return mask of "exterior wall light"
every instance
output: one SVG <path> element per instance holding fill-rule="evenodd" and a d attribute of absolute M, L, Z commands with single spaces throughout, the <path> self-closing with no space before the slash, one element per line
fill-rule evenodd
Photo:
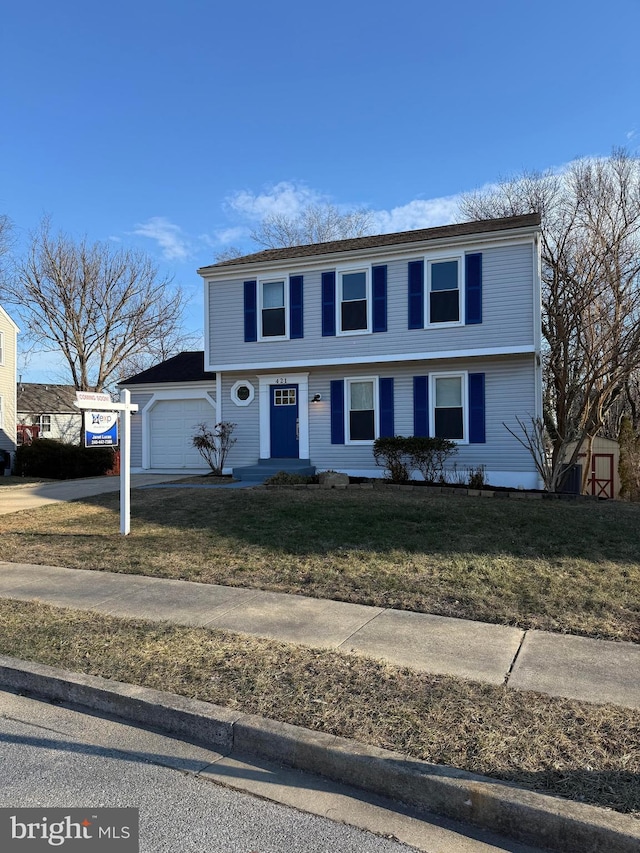
<path fill-rule="evenodd" d="M 321 401 L 322 397 L 323 396 L 319 393 L 315 393 L 312 399 L 313 404 L 314 403 Z"/>

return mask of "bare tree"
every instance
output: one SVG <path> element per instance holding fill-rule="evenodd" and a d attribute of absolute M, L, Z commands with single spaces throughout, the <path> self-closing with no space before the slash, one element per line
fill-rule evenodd
<path fill-rule="evenodd" d="M 618 150 L 610 158 L 577 160 L 563 174 L 525 174 L 500 184 L 497 189 L 466 196 L 461 206 L 464 215 L 477 219 L 539 211 L 542 218 L 542 324 L 545 374 L 544 421 L 553 445 L 551 467 L 559 472 L 569 445 L 576 442 L 567 464 L 574 464 L 585 438 L 590 444 L 615 403 L 626 390 L 640 368 L 640 160 Z"/>
<path fill-rule="evenodd" d="M 251 238 L 260 245 L 266 248 L 280 248 L 363 236 L 371 233 L 373 225 L 372 213 L 364 209 L 358 209 L 343 213 L 335 206 L 330 204 L 309 204 L 298 215 L 272 214 L 264 218 L 258 228 L 251 233 Z"/>
<path fill-rule="evenodd" d="M 33 234 L 25 257 L 16 261 L 12 274 L 3 281 L 0 290 L 0 300 L 16 306 L 26 335 L 31 344 L 45 350 L 61 352 L 67 363 L 75 388 L 83 390 L 102 390 L 120 376 L 124 366 L 140 355 L 167 354 L 167 347 L 178 347 L 182 336 L 181 326 L 185 300 L 182 290 L 173 286 L 170 278 L 160 276 L 157 268 L 147 256 L 134 250 L 115 248 L 104 243 L 77 242 L 63 234 L 52 234 L 49 221 L 45 219 L 37 232 Z"/>
<path fill-rule="evenodd" d="M 4 275 L 5 271 L 4 266 L 5 260 L 13 244 L 13 224 L 9 217 L 4 214 L 0 214 L 0 278 Z"/>

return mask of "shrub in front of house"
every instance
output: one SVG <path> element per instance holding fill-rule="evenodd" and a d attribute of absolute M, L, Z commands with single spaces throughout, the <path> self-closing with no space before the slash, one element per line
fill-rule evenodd
<path fill-rule="evenodd" d="M 265 480 L 265 485 L 296 485 L 317 483 L 318 481 L 317 477 L 290 472 L 280 471 Z"/>
<path fill-rule="evenodd" d="M 97 476 L 101 476 L 114 467 L 114 450 L 110 447 L 93 447 L 87 448 L 50 439 L 37 439 L 29 445 L 22 445 L 17 448 L 14 461 L 13 473 L 19 476 L 40 477 L 50 479 L 68 479 Z"/>
<path fill-rule="evenodd" d="M 377 438 L 374 443 L 373 453 L 376 464 L 384 468 L 388 479 L 395 483 L 407 482 L 414 470 L 418 470 L 426 482 L 440 482 L 444 480 L 444 464 L 458 450 L 455 442 L 443 438 L 415 436 L 406 437 L 398 436 Z"/>

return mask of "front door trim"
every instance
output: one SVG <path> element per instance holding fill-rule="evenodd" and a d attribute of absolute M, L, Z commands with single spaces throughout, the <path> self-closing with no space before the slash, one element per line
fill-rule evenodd
<path fill-rule="evenodd" d="M 310 458 L 309 451 L 309 397 L 308 372 L 302 373 L 292 371 L 258 376 L 259 386 L 260 436 L 260 459 L 271 459 L 270 396 L 270 385 L 298 385 L 299 450 L 299 458 L 304 459 Z"/>

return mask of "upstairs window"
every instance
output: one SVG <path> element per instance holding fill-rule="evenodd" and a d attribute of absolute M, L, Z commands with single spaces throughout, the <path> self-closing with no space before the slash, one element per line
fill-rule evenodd
<path fill-rule="evenodd" d="M 429 261 L 427 265 L 428 311 L 428 324 L 453 323 L 459 323 L 461 319 L 460 299 L 461 287 L 461 263 L 459 258 L 446 259 Z"/>
<path fill-rule="evenodd" d="M 286 337 L 286 332 L 285 282 L 283 280 L 275 281 L 261 282 L 261 338 Z"/>
<path fill-rule="evenodd" d="M 368 274 L 366 270 L 343 271 L 339 275 L 339 328 L 341 333 L 366 332 L 370 331 L 369 287 Z"/>

